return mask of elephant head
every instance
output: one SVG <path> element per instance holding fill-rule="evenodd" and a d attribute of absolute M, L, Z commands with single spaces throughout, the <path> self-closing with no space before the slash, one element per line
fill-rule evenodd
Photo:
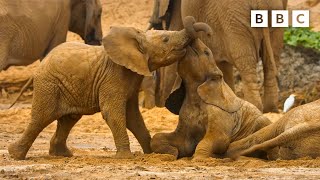
<path fill-rule="evenodd" d="M 204 31 L 211 34 L 211 30 L 209 26 L 203 23 L 196 23 L 192 17 L 187 17 L 185 20 L 185 29 L 178 31 L 170 31 L 152 30 L 144 32 L 131 27 L 111 27 L 111 29 L 107 36 L 103 40 L 103 44 L 108 55 L 115 63 L 123 66 L 141 75 L 150 76 L 152 71 L 153 71 L 160 67 L 169 65 L 179 60 L 185 55 L 188 44 L 195 38 L 196 32 L 200 31 Z"/>
<path fill-rule="evenodd" d="M 178 114 L 181 108 L 187 92 L 186 85 L 191 86 L 197 87 L 195 92 L 188 92 L 193 95 L 196 94 L 204 102 L 218 107 L 228 112 L 234 112 L 240 109 L 242 105 L 241 100 L 236 96 L 228 85 L 224 82 L 223 78 L 223 74 L 217 66 L 212 54 L 211 50 L 203 43 L 198 39 L 197 39 L 187 48 L 187 52 L 183 59 L 179 61 L 178 66 L 178 72 L 182 80 L 182 84 L 179 89 L 178 89 L 171 94 L 167 100 L 165 106 L 173 113 Z"/>
<path fill-rule="evenodd" d="M 101 20 L 102 9 L 101 5 L 100 0 L 72 0 L 71 3 L 71 17 L 69 26 L 69 30 L 80 35 L 83 40 L 84 40 L 86 44 L 95 45 L 100 45 L 102 37 Z"/>

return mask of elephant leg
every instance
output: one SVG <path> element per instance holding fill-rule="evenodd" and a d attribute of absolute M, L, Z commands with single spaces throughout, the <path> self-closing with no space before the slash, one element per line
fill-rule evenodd
<path fill-rule="evenodd" d="M 194 159 L 197 159 L 208 158 L 212 156 L 215 157 L 215 155 L 217 155 L 222 154 L 226 152 L 230 143 L 230 139 L 225 133 L 220 130 L 216 128 L 211 128 L 209 127 L 204 137 L 199 143 L 196 148 L 194 156 Z"/>
<path fill-rule="evenodd" d="M 1 71 L 6 69 L 8 64 L 7 63 L 8 59 L 9 45 L 8 43 L 10 42 L 3 41 L 2 43 L 1 41 L 0 48 L 0 73 Z"/>
<path fill-rule="evenodd" d="M 146 127 L 138 107 L 138 96 L 136 95 L 128 101 L 127 106 L 127 116 L 126 114 L 127 119 L 126 123 L 127 127 L 134 135 L 137 139 L 141 146 L 145 154 L 146 153 L 151 153 L 150 143 L 151 137 Z"/>
<path fill-rule="evenodd" d="M 225 81 L 233 91 L 235 90 L 234 85 L 234 80 L 233 69 L 233 65 L 229 63 L 224 61 L 225 62 L 221 62 L 217 64 L 217 65 L 222 72 L 223 73 L 223 77 Z"/>
<path fill-rule="evenodd" d="M 32 112 L 32 119 L 31 121 L 24 132 L 21 138 L 15 142 L 10 145 L 8 149 L 9 153 L 13 158 L 17 160 L 21 160 L 25 159 L 25 157 L 28 151 L 38 135 L 41 131 L 51 123 L 55 120 L 54 119 L 47 116 L 42 116 L 42 112 Z"/>
<path fill-rule="evenodd" d="M 277 79 L 277 75 L 273 69 L 271 68 L 272 66 L 266 58 L 270 58 L 267 53 L 265 48 L 263 48 L 262 55 L 263 60 L 264 82 L 264 97 L 263 101 L 264 105 L 264 112 L 278 112 L 277 104 L 279 99 L 278 94 L 279 96 L 279 91 Z M 283 28 L 275 28 L 271 33 L 271 43 L 273 51 L 275 63 L 278 70 L 279 69 L 280 63 L 280 55 L 283 48 Z"/>
<path fill-rule="evenodd" d="M 107 123 L 110 128 L 114 138 L 115 144 L 117 151 L 115 157 L 116 158 L 120 159 L 124 159 L 133 158 L 134 157 L 130 149 L 129 138 L 126 129 L 126 103 L 125 105 L 126 100 L 119 97 L 111 97 L 108 104 L 102 108 L 102 115 L 104 119 Z"/>
<path fill-rule="evenodd" d="M 267 66 L 264 66 L 264 89 L 263 104 L 264 102 L 263 112 L 279 112 L 277 106 L 279 97 L 278 94 L 278 86 L 276 77 L 274 71 L 270 71 Z"/>
<path fill-rule="evenodd" d="M 161 154 L 168 154 L 172 155 L 177 158 L 178 158 L 180 153 L 180 157 L 181 156 L 181 152 L 179 152 L 179 146 L 181 146 L 183 142 L 184 141 L 179 141 L 176 139 L 180 139 L 174 134 L 176 133 L 158 133 L 153 136 L 153 137 L 150 144 L 151 144 L 151 148 L 153 152 Z M 181 145 L 178 144 L 181 143 Z"/>
<path fill-rule="evenodd" d="M 141 87 L 144 92 L 144 107 L 148 109 L 155 107 L 155 83 L 153 77 L 145 77 L 142 82 Z"/>
<path fill-rule="evenodd" d="M 260 94 L 260 87 L 258 83 L 258 76 L 256 71 L 257 65 L 256 66 L 257 61 L 255 57 L 251 56 L 247 55 L 249 56 L 241 56 L 233 59 L 236 67 L 239 71 L 241 78 L 243 84 L 242 89 L 244 95 L 244 99 L 253 104 L 259 109 L 262 111 L 263 107 Z"/>
<path fill-rule="evenodd" d="M 70 157 L 73 155 L 71 151 L 68 148 L 66 144 L 66 141 L 71 130 L 75 124 L 79 121 L 82 116 L 83 115 L 66 115 L 58 119 L 57 128 L 55 133 L 52 138 L 50 142 L 50 147 L 49 154 L 53 156 L 61 156 Z"/>

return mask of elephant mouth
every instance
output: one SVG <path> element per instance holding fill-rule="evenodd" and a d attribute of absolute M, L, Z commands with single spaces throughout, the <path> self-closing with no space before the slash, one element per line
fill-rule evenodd
<path fill-rule="evenodd" d="M 93 45 L 101 45 L 101 39 L 97 39 L 95 36 L 96 32 L 95 34 L 95 30 L 93 30 L 85 36 L 84 40 L 86 44 Z"/>

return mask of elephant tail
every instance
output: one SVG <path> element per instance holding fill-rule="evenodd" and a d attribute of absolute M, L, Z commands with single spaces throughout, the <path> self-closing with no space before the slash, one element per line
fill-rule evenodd
<path fill-rule="evenodd" d="M 263 55 L 268 57 L 263 58 L 263 60 L 270 61 L 263 64 L 271 64 L 271 66 L 274 72 L 274 74 L 277 74 L 277 69 L 276 65 L 273 51 L 271 43 L 270 35 L 270 31 L 268 27 L 264 28 L 263 29 L 263 41 L 264 43 L 262 47 L 263 47 L 263 53 L 267 53 Z M 267 68 L 269 67 L 265 67 L 263 68 Z"/>
<path fill-rule="evenodd" d="M 320 124 L 318 123 L 312 124 L 308 123 L 304 122 L 306 123 L 299 124 L 291 128 L 286 130 L 282 133 L 274 138 L 264 142 L 260 144 L 255 145 L 243 151 L 238 154 L 239 156 L 249 154 L 258 150 L 263 150 L 265 151 L 272 148 L 283 145 L 292 141 L 298 140 L 299 138 L 303 138 L 307 136 L 309 134 L 320 130 Z"/>
<path fill-rule="evenodd" d="M 19 93 L 19 94 L 14 101 L 9 107 L 8 109 L 9 109 L 15 105 L 15 104 L 27 88 L 33 83 L 33 79 L 34 79 L 32 76 L 22 88 Z"/>

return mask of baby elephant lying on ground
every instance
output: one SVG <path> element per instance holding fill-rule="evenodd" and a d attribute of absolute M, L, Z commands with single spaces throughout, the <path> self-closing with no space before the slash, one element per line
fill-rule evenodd
<path fill-rule="evenodd" d="M 124 27 L 113 27 L 103 41 L 103 47 L 91 46 L 79 43 L 65 43 L 54 49 L 43 61 L 34 76 L 34 94 L 32 106 L 32 117 L 31 121 L 20 139 L 9 146 L 9 154 L 16 159 L 24 159 L 30 147 L 40 132 L 54 120 L 58 120 L 57 129 L 50 143 L 50 154 L 60 156 L 72 156 L 71 152 L 66 145 L 67 138 L 71 129 L 83 115 L 93 114 L 101 111 L 103 117 L 111 129 L 117 150 L 116 158 L 133 158 L 129 144 L 129 140 L 126 129 L 127 128 L 135 135 L 145 153 L 151 153 L 150 142 L 151 138 L 139 111 L 138 102 L 138 92 L 144 75 L 150 75 L 153 70 L 173 63 L 183 57 L 186 52 L 186 47 L 195 37 L 197 31 L 205 31 L 210 33 L 210 27 L 203 23 L 194 23 L 193 17 L 187 17 L 184 22 L 185 29 L 178 31 L 153 31 L 143 32 L 134 28 Z"/>
<path fill-rule="evenodd" d="M 230 143 L 243 138 L 270 124 L 270 120 L 263 116 L 261 112 L 253 105 L 237 97 L 224 81 L 222 74 L 216 64 L 210 49 L 197 39 L 188 47 L 186 56 L 178 63 L 178 72 L 183 81 L 180 89 L 171 94 L 166 103 L 166 107 L 172 112 L 179 115 L 179 121 L 178 126 L 174 132 L 170 133 L 161 133 L 154 135 L 151 141 L 151 147 L 154 152 L 161 153 L 171 154 L 177 157 L 191 156 L 194 154 L 194 158 L 199 158 L 223 155 L 227 150 Z"/>
<path fill-rule="evenodd" d="M 306 104 L 293 109 L 284 115 L 284 116 L 274 123 L 241 140 L 231 143 L 226 156 L 245 155 L 258 150 L 269 151 L 274 148 L 272 155 L 267 158 L 272 159 L 295 159 L 308 156 L 313 158 L 320 157 L 320 145 L 319 147 L 320 139 L 320 99 L 311 103 Z M 268 153 L 269 156 L 271 153 Z"/>

